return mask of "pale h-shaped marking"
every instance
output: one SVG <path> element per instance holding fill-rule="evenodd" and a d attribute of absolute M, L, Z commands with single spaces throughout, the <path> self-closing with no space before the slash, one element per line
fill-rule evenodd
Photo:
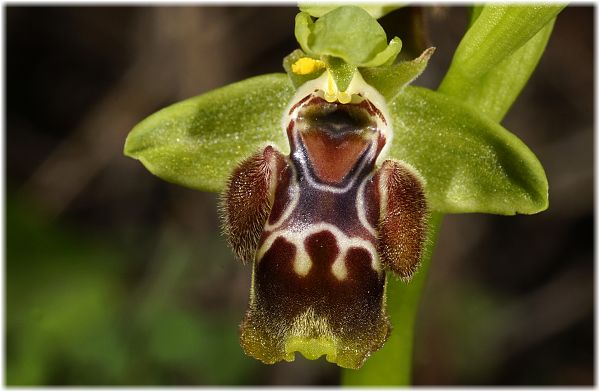
<path fill-rule="evenodd" d="M 370 241 L 357 237 L 349 237 L 334 225 L 328 223 L 320 222 L 321 223 L 312 224 L 305 228 L 300 230 L 284 229 L 271 232 L 258 250 L 256 258 L 256 263 L 260 263 L 264 255 L 271 247 L 277 238 L 281 237 L 293 244 L 296 249 L 293 268 L 295 273 L 303 277 L 309 273 L 313 263 L 304 246 L 305 240 L 311 235 L 325 231 L 330 232 L 336 240 L 339 251 L 337 256 L 331 267 L 331 271 L 336 278 L 341 281 L 347 277 L 346 256 L 350 248 L 361 248 L 366 250 L 371 256 L 371 268 L 379 274 L 382 270 L 375 247 Z"/>

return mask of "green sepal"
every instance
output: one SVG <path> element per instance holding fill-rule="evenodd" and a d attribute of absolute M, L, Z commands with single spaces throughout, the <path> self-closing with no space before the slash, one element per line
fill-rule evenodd
<path fill-rule="evenodd" d="M 395 37 L 388 45 L 385 32 L 379 23 L 364 9 L 354 6 L 343 6 L 336 8 L 320 17 L 314 22 L 308 13 L 300 12 L 296 17 L 295 35 L 302 49 L 309 54 L 321 56 L 331 56 L 340 58 L 349 64 L 356 66 L 376 66 L 393 62 L 401 48 L 401 41 Z"/>
<path fill-rule="evenodd" d="M 284 109 L 295 92 L 286 74 L 278 73 L 251 78 L 172 105 L 153 114 L 134 127 L 127 138 L 124 150 L 125 155 L 140 160 L 150 172 L 167 181 L 203 191 L 221 191 L 228 177 L 236 164 L 249 156 L 266 143 L 271 142 L 285 154 L 289 153 L 289 147 L 281 126 L 281 120 Z"/>
<path fill-rule="evenodd" d="M 411 61 L 403 61 L 395 65 L 387 66 L 364 68 L 360 68 L 360 72 L 366 82 L 375 88 L 385 97 L 388 102 L 393 100 L 399 94 L 403 88 L 417 78 L 427 66 L 429 59 L 436 49 L 432 47 L 427 49 L 417 58 Z"/>
<path fill-rule="evenodd" d="M 387 14 L 399 8 L 404 6 L 400 4 L 353 4 L 358 6 L 366 11 L 374 18 L 378 19 Z M 331 5 L 322 5 L 319 3 L 303 3 L 298 5 L 300 10 L 309 14 L 314 17 L 320 17 L 340 6 L 335 4 Z"/>
<path fill-rule="evenodd" d="M 388 157 L 405 161 L 414 166 L 426 180 L 425 187 L 430 208 L 434 211 L 449 213 L 477 212 L 510 215 L 517 213 L 530 214 L 545 210 L 548 206 L 548 184 L 543 168 L 537 158 L 522 141 L 492 120 L 480 114 L 469 106 L 451 97 L 427 89 L 408 86 L 390 105 L 394 128 L 394 136 Z"/>
<path fill-rule="evenodd" d="M 289 78 L 293 85 L 296 89 L 308 81 L 316 78 L 320 76 L 326 69 L 324 68 L 319 69 L 312 73 L 304 75 L 297 74 L 292 71 L 292 65 L 301 58 L 306 57 L 310 57 L 316 60 L 320 60 L 313 56 L 308 55 L 300 49 L 297 49 L 284 58 L 283 63 L 283 67 L 287 73 Z"/>
<path fill-rule="evenodd" d="M 354 66 L 345 62 L 341 59 L 334 57 L 328 57 L 324 58 L 328 68 L 336 84 L 339 91 L 346 91 L 357 69 L 358 68 Z"/>
<path fill-rule="evenodd" d="M 386 33 L 377 21 L 361 8 L 350 6 L 343 6 L 335 9 L 316 20 L 310 42 L 311 50 L 318 54 L 338 57 L 351 64 L 358 65 L 370 60 L 386 48 Z"/>

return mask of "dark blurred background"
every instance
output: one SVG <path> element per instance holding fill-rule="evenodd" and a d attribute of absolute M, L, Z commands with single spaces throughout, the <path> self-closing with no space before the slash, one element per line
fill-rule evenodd
<path fill-rule="evenodd" d="M 236 330 L 247 304 L 251 269 L 236 262 L 220 234 L 216 195 L 180 188 L 152 176 L 140 163 L 122 156 L 123 141 L 134 124 L 165 105 L 256 74 L 282 71 L 280 59 L 297 47 L 293 34 L 295 7 L 25 7 L 9 6 L 5 8 L 6 48 L 6 382 L 10 385 L 222 385 L 257 384 L 284 385 L 339 384 L 340 370 L 322 359 L 266 366 L 242 354 Z M 510 217 L 475 214 L 446 217 L 424 295 L 416 333 L 414 383 L 418 385 L 591 385 L 594 381 L 594 339 L 593 164 L 594 8 L 570 7 L 560 14 L 542 62 L 503 123 L 529 145 L 544 165 L 550 185 L 550 210 L 537 215 Z M 436 88 L 466 27 L 468 16 L 466 7 L 403 8 L 380 20 L 390 36 L 399 35 L 404 42 L 403 54 L 414 57 L 428 43 L 438 48 L 425 73 L 415 84 Z"/>

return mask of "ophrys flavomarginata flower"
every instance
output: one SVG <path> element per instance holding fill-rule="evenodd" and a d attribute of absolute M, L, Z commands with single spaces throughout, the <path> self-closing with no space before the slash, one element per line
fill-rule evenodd
<path fill-rule="evenodd" d="M 341 93 L 337 90 L 328 70 L 319 77 L 301 86 L 284 113 L 282 127 L 290 144 L 290 154 L 286 157 L 273 145 L 268 145 L 238 165 L 231 176 L 223 196 L 225 229 L 231 246 L 242 261 L 254 263 L 249 309 L 241 327 L 241 342 L 246 353 L 266 363 L 294 360 L 296 350 L 312 360 L 325 354 L 327 360 L 349 368 L 359 368 L 370 353 L 382 346 L 390 332 L 390 326 L 385 310 L 385 268 L 409 279 L 417 265 L 425 236 L 426 204 L 421 177 L 411 166 L 399 161 L 385 159 L 386 148 L 394 134 L 384 98 L 356 72 L 347 90 Z"/>

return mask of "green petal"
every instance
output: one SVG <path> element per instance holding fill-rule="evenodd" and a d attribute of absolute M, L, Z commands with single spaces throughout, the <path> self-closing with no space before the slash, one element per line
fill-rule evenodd
<path fill-rule="evenodd" d="M 394 37 L 390 42 L 388 46 L 382 51 L 377 54 L 374 58 L 369 61 L 359 64 L 363 67 L 376 67 L 384 65 L 391 65 L 394 61 L 400 52 L 402 47 L 402 43 L 399 37 Z"/>
<path fill-rule="evenodd" d="M 281 120 L 284 109 L 293 95 L 295 90 L 284 73 L 259 76 L 239 82 L 175 104 L 157 112 L 135 126 L 127 138 L 124 151 L 125 155 L 139 159 L 150 172 L 167 181 L 192 188 L 207 191 L 218 191 L 222 190 L 226 180 L 237 163 L 251 154 L 268 141 L 272 142 L 287 154 L 289 150 L 284 133 L 281 127 Z"/>
<path fill-rule="evenodd" d="M 544 171 L 539 161 L 523 142 L 499 125 L 457 100 L 424 88 L 408 87 L 390 104 L 394 127 L 394 137 L 389 153 L 392 158 L 403 160 L 413 165 L 425 179 L 428 201 L 432 210 L 447 213 L 477 212 L 510 215 L 517 213 L 532 214 L 546 209 L 548 205 L 548 186 Z"/>
<path fill-rule="evenodd" d="M 360 68 L 361 74 L 366 82 L 375 88 L 385 97 L 387 101 L 392 101 L 406 85 L 410 83 L 420 75 L 426 67 L 429 59 L 435 50 L 435 48 L 428 48 L 419 57 L 411 61 L 404 61 L 392 66 L 367 68 Z"/>
<path fill-rule="evenodd" d="M 395 10 L 402 7 L 404 5 L 396 4 L 353 4 L 358 6 L 366 11 L 374 18 L 378 19 L 386 14 Z M 300 10 L 309 14 L 314 17 L 320 17 L 340 6 L 335 4 L 331 5 L 322 5 L 319 3 L 303 3 L 298 5 Z"/>
<path fill-rule="evenodd" d="M 450 67 L 439 89 L 443 92 L 453 92 L 461 90 L 463 95 L 468 95 L 470 88 L 477 86 L 483 76 L 494 67 L 521 47 L 556 16 L 565 7 L 561 5 L 525 5 L 521 6 L 509 5 L 505 6 L 493 5 L 486 5 L 481 11 L 461 41 L 455 53 Z"/>
<path fill-rule="evenodd" d="M 321 17 L 312 26 L 306 23 L 306 28 L 311 29 L 311 33 L 308 43 L 311 51 L 320 55 L 326 55 L 338 57 L 353 65 L 361 65 L 371 60 L 380 52 L 387 48 L 386 33 L 376 20 L 360 7 L 350 6 L 343 6 L 337 8 Z M 298 18 L 297 20 L 296 30 L 298 30 Z"/>

